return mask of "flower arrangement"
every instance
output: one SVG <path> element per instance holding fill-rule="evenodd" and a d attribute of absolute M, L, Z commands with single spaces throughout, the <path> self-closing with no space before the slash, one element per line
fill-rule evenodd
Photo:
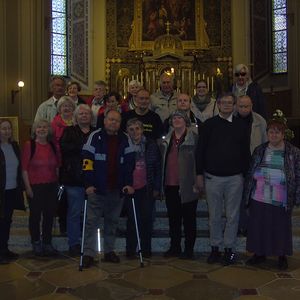
<path fill-rule="evenodd" d="M 280 109 L 276 109 L 272 116 L 272 120 L 275 120 L 283 122 L 287 127 L 287 129 L 285 131 L 285 139 L 289 141 L 293 139 L 294 138 L 294 134 L 293 130 L 289 129 L 287 123 L 287 119 L 284 114 Z"/>

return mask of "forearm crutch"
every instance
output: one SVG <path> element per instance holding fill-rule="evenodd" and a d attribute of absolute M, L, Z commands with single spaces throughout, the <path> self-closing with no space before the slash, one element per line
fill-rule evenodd
<path fill-rule="evenodd" d="M 81 243 L 80 258 L 79 267 L 79 271 L 82 271 L 83 267 L 83 258 L 84 250 L 83 252 L 84 247 L 85 233 L 86 218 L 87 212 L 87 197 L 85 198 L 84 207 L 83 221 L 82 230 L 82 236 Z"/>
<path fill-rule="evenodd" d="M 138 248 L 138 252 L 140 260 L 140 267 L 142 267 L 143 268 L 144 266 L 142 254 L 140 240 L 140 238 L 138 226 L 136 213 L 134 197 L 131 197 L 132 203 L 133 212 L 134 216 L 136 232 Z"/>

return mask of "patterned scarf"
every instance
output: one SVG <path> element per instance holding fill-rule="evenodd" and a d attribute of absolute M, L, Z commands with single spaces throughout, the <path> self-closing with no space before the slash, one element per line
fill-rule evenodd
<path fill-rule="evenodd" d="M 193 104 L 194 103 L 199 111 L 203 112 L 209 103 L 210 103 L 211 99 L 209 95 L 203 96 L 205 97 L 199 97 L 197 94 L 192 97 Z"/>

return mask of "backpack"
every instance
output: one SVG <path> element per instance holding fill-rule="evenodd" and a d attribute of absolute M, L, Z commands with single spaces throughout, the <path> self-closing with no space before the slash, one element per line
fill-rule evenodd
<path fill-rule="evenodd" d="M 36 148 L 36 144 L 35 140 L 31 139 L 30 141 L 31 143 L 31 147 L 30 160 L 32 159 L 35 153 Z M 54 154 L 55 154 L 55 156 L 57 151 L 55 146 L 53 142 L 51 141 L 49 141 L 49 143 L 52 149 Z"/>

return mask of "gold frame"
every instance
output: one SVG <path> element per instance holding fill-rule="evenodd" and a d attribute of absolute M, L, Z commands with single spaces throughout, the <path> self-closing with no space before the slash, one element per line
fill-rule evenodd
<path fill-rule="evenodd" d="M 131 26 L 132 28 L 132 32 L 129 41 L 129 51 L 149 51 L 153 50 L 153 46 L 155 41 L 142 41 L 142 17 L 143 19 L 142 12 L 142 0 L 135 0 L 134 5 L 134 18 L 133 22 Z M 203 17 L 203 0 L 195 0 L 195 27 L 196 39 L 192 41 L 182 41 L 183 47 L 184 50 L 203 49 L 209 49 L 209 40 L 208 36 L 206 32 L 206 23 Z"/>

